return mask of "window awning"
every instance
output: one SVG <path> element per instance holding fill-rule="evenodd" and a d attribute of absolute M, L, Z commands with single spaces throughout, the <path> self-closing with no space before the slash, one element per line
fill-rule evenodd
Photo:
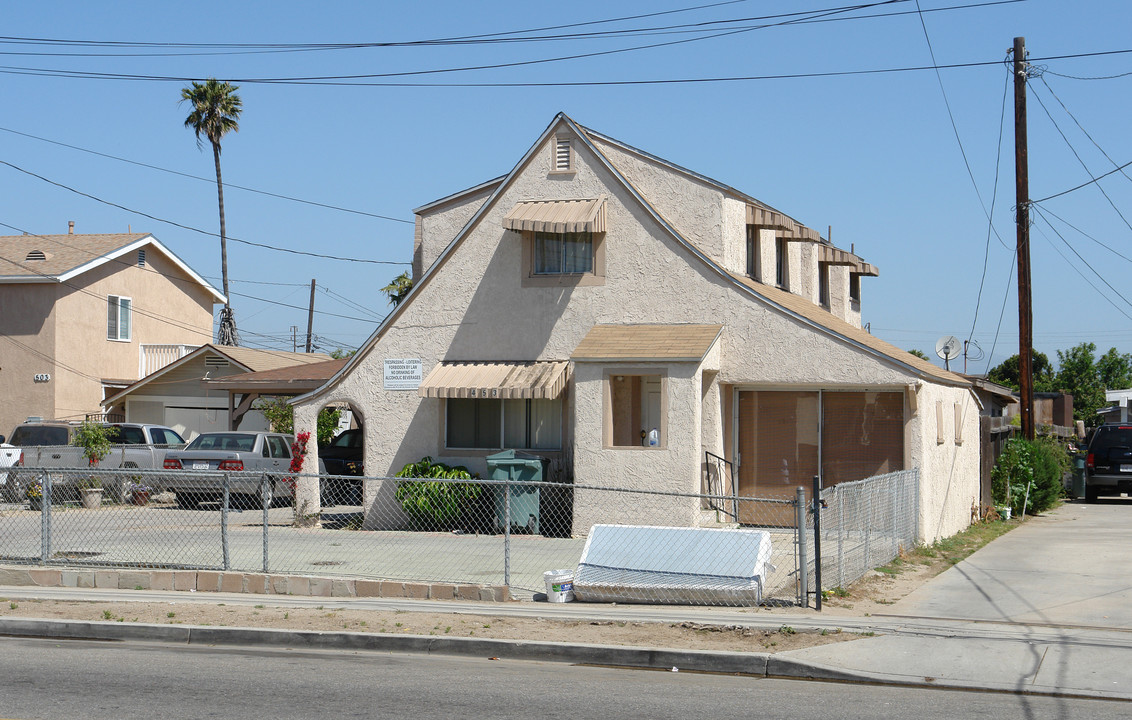
<path fill-rule="evenodd" d="M 419 397 L 452 398 L 550 399 L 559 398 L 566 386 L 568 362 L 537 361 L 533 362 L 442 362 L 433 369 L 419 386 L 418 393 Z"/>
<path fill-rule="evenodd" d="M 519 202 L 503 219 L 503 226 L 507 229 L 517 231 L 535 231 L 557 233 L 588 232 L 602 233 L 606 232 L 605 196 L 590 199 Z"/>
<path fill-rule="evenodd" d="M 852 253 L 831 245 L 821 244 L 819 248 L 819 261 L 835 265 L 844 265 L 849 266 L 852 273 L 870 276 L 879 276 L 879 271 L 873 266 Z"/>

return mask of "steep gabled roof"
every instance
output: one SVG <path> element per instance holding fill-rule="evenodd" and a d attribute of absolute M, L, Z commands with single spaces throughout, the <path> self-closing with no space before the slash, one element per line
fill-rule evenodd
<path fill-rule="evenodd" d="M 111 262 L 118 261 L 124 266 L 136 266 L 135 262 L 118 259 L 136 250 L 143 248 L 153 248 L 165 257 L 189 277 L 212 295 L 216 304 L 225 302 L 224 295 L 193 270 L 151 234 L 62 234 L 58 235 L 34 235 L 0 236 L 0 283 L 64 283 L 84 273 Z"/>
<path fill-rule="evenodd" d="M 292 403 L 298 403 L 317 396 L 331 388 L 367 355 L 371 348 L 414 300 L 424 286 L 428 284 L 526 165 L 537 150 L 545 144 L 559 125 L 564 125 L 575 133 L 586 147 L 623 188 L 628 192 L 665 232 L 716 275 L 728 282 L 737 290 L 789 316 L 796 318 L 817 331 L 844 341 L 881 360 L 937 382 L 959 386 L 970 386 L 969 381 L 906 352 L 834 316 L 801 297 L 732 274 L 705 254 L 671 225 L 594 143 L 590 131 L 576 123 L 564 113 L 560 112 L 512 169 L 495 187 L 491 194 L 415 284 L 408 295 L 389 313 L 346 365 L 321 387 L 306 394 L 292 399 Z M 667 166 L 711 184 L 725 192 L 773 211 L 753 198 L 726 186 L 665 161 Z M 647 155 L 622 143 L 617 143 L 621 147 Z M 609 138 L 601 136 L 602 141 L 612 142 Z"/>
<path fill-rule="evenodd" d="M 204 355 L 215 355 L 226 359 L 246 373 L 274 370 L 299 365 L 309 365 L 331 361 L 330 356 L 320 353 L 303 353 L 205 344 L 181 358 L 157 370 L 103 401 L 103 406 L 108 406 L 117 402 L 125 396 L 150 383 L 155 381 L 170 372 L 194 361 Z"/>

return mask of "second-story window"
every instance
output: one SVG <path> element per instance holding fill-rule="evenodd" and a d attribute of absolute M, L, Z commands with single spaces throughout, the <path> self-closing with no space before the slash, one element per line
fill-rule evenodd
<path fill-rule="evenodd" d="M 788 289 L 788 265 L 787 242 L 785 238 L 780 237 L 776 239 L 776 282 L 777 286 L 784 289 Z"/>
<path fill-rule="evenodd" d="M 829 309 L 831 304 L 830 299 L 830 267 L 828 263 L 823 262 L 819 262 L 818 267 L 819 295 L 819 302 L 822 307 Z"/>
<path fill-rule="evenodd" d="M 860 281 L 861 275 L 857 273 L 850 273 L 849 290 L 850 300 L 854 303 L 859 305 L 861 297 L 861 286 Z"/>
<path fill-rule="evenodd" d="M 108 299 L 107 314 L 107 336 L 109 340 L 126 341 L 131 340 L 131 327 L 132 323 L 131 312 L 131 300 L 125 297 L 110 295 Z"/>
<path fill-rule="evenodd" d="M 536 232 L 534 239 L 534 271 L 536 275 L 551 275 L 592 273 L 594 269 L 594 258 L 592 233 L 554 233 Z"/>

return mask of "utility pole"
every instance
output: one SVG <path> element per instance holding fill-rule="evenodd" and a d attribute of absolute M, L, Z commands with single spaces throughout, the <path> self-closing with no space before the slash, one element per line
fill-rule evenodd
<path fill-rule="evenodd" d="M 298 326 L 289 326 L 292 333 L 293 352 L 297 352 L 297 334 Z"/>
<path fill-rule="evenodd" d="M 314 279 L 311 280 L 311 289 L 308 316 L 308 324 L 306 340 L 306 352 L 311 353 L 312 338 L 313 318 L 316 284 Z"/>
<path fill-rule="evenodd" d="M 1033 415 L 1032 328 L 1031 279 L 1029 240 L 1028 157 L 1026 100 L 1026 86 L 1028 75 L 1024 37 L 1015 37 L 1013 51 L 1015 119 L 1016 208 L 1019 328 L 1019 377 L 1022 433 L 1027 440 L 1034 440 L 1035 428 Z"/>

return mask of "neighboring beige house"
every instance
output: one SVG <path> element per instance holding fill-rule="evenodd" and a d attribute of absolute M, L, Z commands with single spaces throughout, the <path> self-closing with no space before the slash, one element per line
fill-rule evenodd
<path fill-rule="evenodd" d="M 264 394 L 291 395 L 318 385 L 333 373 L 322 368 L 328 365 L 335 370 L 345 361 L 334 361 L 328 355 L 206 344 L 107 398 L 106 407 L 129 422 L 164 424 L 176 430 L 188 441 L 203 432 L 240 429 L 252 431 L 269 429 L 263 414 L 253 408 L 254 401 Z M 264 376 L 273 381 L 267 383 L 250 380 L 243 385 L 238 380 Z M 307 367 L 315 369 L 314 380 L 301 380 L 311 374 L 302 370 Z"/>
<path fill-rule="evenodd" d="M 150 234 L 73 234 L 73 222 L 70 234 L 0 236 L 0 398 L 0 434 L 7 434 L 28 416 L 76 421 L 99 412 L 104 399 L 166 362 L 212 339 L 213 304 L 224 302 L 225 297 Z"/>
<path fill-rule="evenodd" d="M 861 278 L 878 275 L 877 268 L 823 240 L 818 233 L 743 193 L 579 125 L 560 113 L 507 175 L 417 209 L 413 289 L 345 366 L 322 387 L 296 399 L 296 429 L 314 430 L 316 412 L 327 404 L 348 403 L 365 417 L 365 467 L 385 477 L 426 455 L 486 473 L 485 456 L 507 447 L 547 455 L 561 471 L 553 477 L 587 485 L 696 493 L 705 487 L 714 454 L 731 462 L 740 496 L 788 497 L 818 474 L 827 485 L 895 470 L 920 468 L 919 535 L 928 542 L 966 527 L 979 494 L 979 407 L 970 382 L 874 337 L 861 328 Z M 574 491 L 573 533 L 583 535 L 594 521 L 694 526 L 709 524 L 698 500 L 664 497 L 615 504 L 593 492 Z M 369 481 L 366 491 L 368 528 L 398 525 L 391 481 Z M 318 502 L 312 484 L 300 484 L 300 497 Z"/>

